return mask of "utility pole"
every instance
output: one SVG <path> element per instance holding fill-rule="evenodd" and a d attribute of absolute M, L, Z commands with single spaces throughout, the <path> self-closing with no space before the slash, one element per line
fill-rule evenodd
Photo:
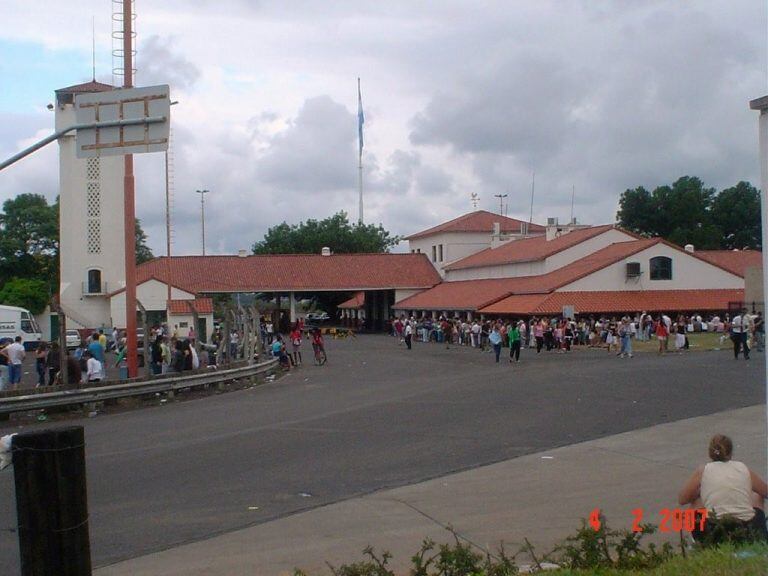
<path fill-rule="evenodd" d="M 138 376 L 137 331 L 136 276 L 135 243 L 135 186 L 133 154 L 125 154 L 124 159 L 124 231 L 125 261 L 126 337 L 128 372 L 129 379 Z M 123 0 L 123 50 L 124 88 L 133 88 L 133 5 L 132 0 Z"/>
<path fill-rule="evenodd" d="M 500 206 L 500 215 L 504 216 L 503 211 L 504 213 L 503 206 L 504 198 L 508 198 L 508 194 L 495 194 L 494 197 L 499 198 Z"/>
<path fill-rule="evenodd" d="M 204 256 L 206 255 L 205 246 L 205 195 L 211 191 L 206 189 L 204 190 L 196 190 L 196 194 L 197 193 L 201 195 L 201 213 L 202 235 L 202 255 Z"/>

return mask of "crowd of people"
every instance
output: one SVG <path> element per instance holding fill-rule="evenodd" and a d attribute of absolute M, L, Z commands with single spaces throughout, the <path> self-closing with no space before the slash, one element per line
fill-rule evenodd
<path fill-rule="evenodd" d="M 478 319 L 423 316 L 419 318 L 401 316 L 391 320 L 392 334 L 410 350 L 415 340 L 425 343 L 432 342 L 449 346 L 465 346 L 495 353 L 495 359 L 499 361 L 502 347 L 509 348 L 510 362 L 519 362 L 521 349 L 529 348 L 539 353 L 543 351 L 567 353 L 578 347 L 603 349 L 622 358 L 633 358 L 633 341 L 657 341 L 659 354 L 686 351 L 690 345 L 688 335 L 695 332 L 720 333 L 722 343 L 729 337 L 733 342 L 735 358 L 742 354 L 746 360 L 753 345 L 758 351 L 764 351 L 764 322 L 762 313 L 749 314 L 745 308 L 731 318 L 728 313 L 724 317 L 714 314 L 705 319 L 699 314 L 677 314 L 674 318 L 665 313 L 652 314 L 645 312 L 621 316 L 592 315 L 575 319 L 559 317 L 533 317 L 526 319 Z"/>

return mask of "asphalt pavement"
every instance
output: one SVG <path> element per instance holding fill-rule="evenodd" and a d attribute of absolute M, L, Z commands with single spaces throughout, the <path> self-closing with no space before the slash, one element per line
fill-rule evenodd
<path fill-rule="evenodd" d="M 522 456 L 654 425 L 764 403 L 762 355 L 738 363 L 726 352 L 697 352 L 659 357 L 650 353 L 623 360 L 599 351 L 536 355 L 526 351 L 520 365 L 494 364 L 492 356 L 475 350 L 416 344 L 410 352 L 387 336 L 362 336 L 328 343 L 329 363 L 322 367 L 307 365 L 275 382 L 247 390 L 79 421 L 86 429 L 91 537 L 94 565 L 101 566 L 253 526 L 332 503 Z M 12 473 L 0 473 L 0 529 L 16 524 Z M 0 530 L 0 574 L 18 573 L 17 541 L 14 533 Z M 13 430 L 7 425 L 0 434 Z"/>

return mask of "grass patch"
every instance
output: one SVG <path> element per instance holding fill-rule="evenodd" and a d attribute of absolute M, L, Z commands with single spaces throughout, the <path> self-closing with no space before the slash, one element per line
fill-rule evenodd
<path fill-rule="evenodd" d="M 765 576 L 768 572 L 768 546 L 762 545 L 756 545 L 744 546 L 736 548 L 731 545 L 724 545 L 720 547 L 689 552 L 686 557 L 677 556 L 654 568 L 640 570 L 607 568 L 568 570 L 564 569 L 545 572 L 554 576 L 709 576 Z"/>
<path fill-rule="evenodd" d="M 689 350 L 683 353 L 694 351 L 727 350 L 732 348 L 733 344 L 727 336 L 724 342 L 720 343 L 721 333 L 694 333 L 688 335 L 689 345 Z M 654 338 L 649 341 L 640 341 L 636 339 L 632 339 L 633 352 L 658 352 L 658 341 Z M 669 342 L 669 349 L 667 353 L 676 353 L 674 346 L 674 337 L 670 335 Z"/>

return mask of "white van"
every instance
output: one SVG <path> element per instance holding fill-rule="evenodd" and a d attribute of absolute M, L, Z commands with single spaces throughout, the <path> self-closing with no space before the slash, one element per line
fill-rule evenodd
<path fill-rule="evenodd" d="M 42 339 L 42 333 L 36 321 L 31 313 L 27 310 L 19 307 L 0 305 L 0 338 L 6 338 L 15 339 L 16 336 L 21 336 L 26 350 L 35 349 Z"/>

